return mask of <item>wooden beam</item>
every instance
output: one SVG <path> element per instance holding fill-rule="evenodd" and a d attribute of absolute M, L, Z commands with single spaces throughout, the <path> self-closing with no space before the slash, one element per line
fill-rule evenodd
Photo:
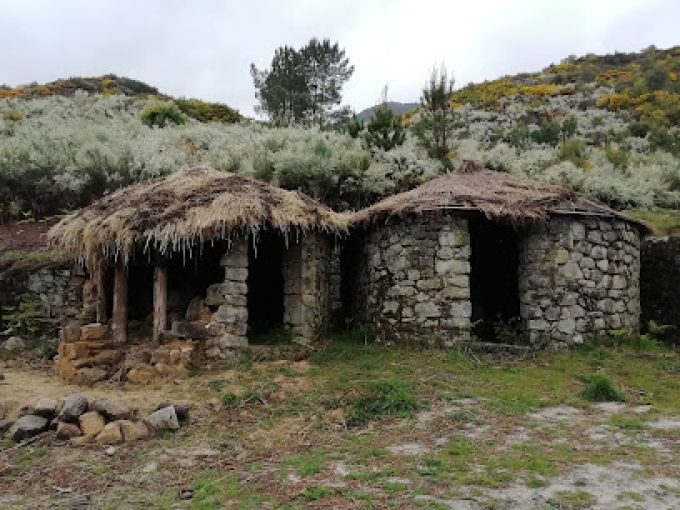
<path fill-rule="evenodd" d="M 159 345 L 161 332 L 167 329 L 167 266 L 162 262 L 156 262 L 154 270 L 154 276 L 153 299 L 154 306 L 153 327 L 153 345 Z"/>
<path fill-rule="evenodd" d="M 128 271 L 121 257 L 115 264 L 113 299 L 112 328 L 113 340 L 115 344 L 120 345 L 127 343 L 127 327 L 128 305 Z"/>
<path fill-rule="evenodd" d="M 97 290 L 96 303 L 96 319 L 98 323 L 105 324 L 108 319 L 107 314 L 108 310 L 107 303 L 107 298 L 105 280 L 105 274 L 106 270 L 102 261 L 99 261 L 95 269 L 94 282 Z"/>

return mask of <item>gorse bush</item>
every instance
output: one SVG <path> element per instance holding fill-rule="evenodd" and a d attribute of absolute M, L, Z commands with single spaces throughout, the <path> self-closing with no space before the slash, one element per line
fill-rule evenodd
<path fill-rule="evenodd" d="M 180 125 L 186 123 L 186 118 L 177 105 L 173 102 L 164 102 L 162 103 L 152 104 L 146 107 L 140 116 L 142 123 L 150 127 L 156 127 L 163 128 L 167 125 Z"/>
<path fill-rule="evenodd" d="M 420 404 L 411 387 L 407 384 L 398 380 L 380 380 L 370 383 L 365 394 L 356 399 L 349 408 L 347 414 L 347 425 L 352 426 L 362 426 L 371 421 L 389 417 L 408 417 L 421 408 Z"/>
<path fill-rule="evenodd" d="M 625 401 L 625 396 L 608 377 L 601 375 L 592 375 L 585 378 L 585 386 L 580 395 L 584 399 L 595 402 L 618 402 Z"/>

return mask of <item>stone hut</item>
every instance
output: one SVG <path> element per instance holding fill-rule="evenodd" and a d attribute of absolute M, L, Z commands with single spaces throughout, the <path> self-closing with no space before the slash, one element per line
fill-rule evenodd
<path fill-rule="evenodd" d="M 485 169 L 466 161 L 461 169 L 428 182 L 415 189 L 388 198 L 354 215 L 352 232 L 342 256 L 344 313 L 349 319 L 375 328 L 382 341 L 450 344 L 473 334 L 481 340 L 513 342 L 520 335 L 536 345 L 562 345 L 582 342 L 587 336 L 616 329 L 638 330 L 640 314 L 640 238 L 649 231 L 645 225 L 565 189 Z"/>
<path fill-rule="evenodd" d="M 122 346 L 128 342 L 128 326 L 148 324 L 149 345 L 158 345 L 165 337 L 195 340 L 207 358 L 219 358 L 248 343 L 248 338 L 278 328 L 289 331 L 295 341 L 306 343 L 327 325 L 330 312 L 330 259 L 335 236 L 346 231 L 345 219 L 302 193 L 283 190 L 257 180 L 204 167 L 197 167 L 178 172 L 168 177 L 130 186 L 107 196 L 65 218 L 49 231 L 50 242 L 79 258 L 88 269 L 95 293 L 95 315 L 91 322 L 110 326 L 110 344 Z M 85 328 L 90 338 L 100 335 L 101 328 Z"/>

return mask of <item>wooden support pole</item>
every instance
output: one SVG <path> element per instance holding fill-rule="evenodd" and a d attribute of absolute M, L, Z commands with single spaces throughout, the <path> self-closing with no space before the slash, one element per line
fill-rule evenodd
<path fill-rule="evenodd" d="M 113 298 L 112 331 L 114 344 L 121 345 L 127 343 L 127 327 L 128 305 L 128 275 L 127 268 L 122 259 L 118 259 L 115 265 Z"/>
<path fill-rule="evenodd" d="M 159 345 L 161 332 L 167 329 L 167 268 L 165 264 L 161 262 L 155 263 L 154 276 L 153 299 L 154 306 L 153 327 L 153 345 Z"/>
<path fill-rule="evenodd" d="M 96 296 L 96 319 L 98 323 L 104 324 L 108 321 L 107 312 L 108 312 L 105 279 L 105 268 L 103 262 L 99 261 L 95 270 L 95 274 L 94 276 L 97 295 Z"/>

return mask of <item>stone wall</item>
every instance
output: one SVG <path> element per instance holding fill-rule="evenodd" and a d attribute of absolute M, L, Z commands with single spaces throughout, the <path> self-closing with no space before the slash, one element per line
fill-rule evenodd
<path fill-rule="evenodd" d="M 247 299 L 248 257 L 248 239 L 244 237 L 233 240 L 228 250 L 220 260 L 220 265 L 225 269 L 225 277 L 223 282 L 209 286 L 206 293 L 205 304 L 217 309 L 212 316 L 213 320 L 206 325 L 208 337 L 206 341 L 206 356 L 211 358 L 224 357 L 230 350 L 248 345 L 247 335 L 248 319 Z"/>
<path fill-rule="evenodd" d="M 639 274 L 640 270 L 640 239 L 637 227 L 624 222 L 590 219 L 553 218 L 548 225 L 533 228 L 520 238 L 519 286 L 520 290 L 520 314 L 531 342 L 581 343 L 587 335 L 616 329 L 637 330 L 639 326 L 640 306 Z"/>
<path fill-rule="evenodd" d="M 93 311 L 92 300 L 92 287 L 84 272 L 78 267 L 69 265 L 65 266 L 44 267 L 31 270 L 14 271 L 9 274 L 4 274 L 0 280 L 0 306 L 3 312 L 0 316 L 0 330 L 6 330 L 12 321 L 3 322 L 1 315 L 5 315 L 9 318 L 23 309 L 23 314 L 28 308 L 37 312 L 34 322 L 35 329 L 50 333 L 58 326 Z M 88 307 L 83 306 L 89 302 Z"/>
<path fill-rule="evenodd" d="M 58 319 L 63 323 L 82 315 L 85 307 L 85 313 L 92 313 L 92 290 L 90 281 L 83 270 L 77 266 L 67 267 L 43 268 L 28 275 L 26 286 L 28 293 L 41 301 L 45 318 L 53 318 Z"/>
<path fill-rule="evenodd" d="M 284 294 L 284 324 L 292 330 L 294 340 L 301 343 L 307 343 L 328 328 L 331 318 L 332 301 L 331 296 L 331 284 L 332 280 L 331 261 L 332 249 L 330 237 L 321 233 L 307 232 L 298 239 L 293 241 L 283 255 Z"/>
<path fill-rule="evenodd" d="M 641 312 L 643 325 L 652 320 L 661 325 L 671 325 L 675 327 L 669 333 L 667 341 L 671 340 L 671 336 L 677 337 L 677 333 L 680 329 L 680 238 L 675 237 L 647 238 L 642 246 L 641 255 L 641 298 L 642 308 Z"/>
<path fill-rule="evenodd" d="M 364 235 L 363 252 L 358 258 L 363 264 L 357 276 L 357 302 L 349 306 L 360 316 L 360 321 L 376 328 L 380 340 L 386 342 L 448 343 L 469 336 L 471 311 L 469 278 L 470 270 L 470 241 L 466 219 L 441 215 L 410 218 L 390 225 L 372 227 Z"/>

